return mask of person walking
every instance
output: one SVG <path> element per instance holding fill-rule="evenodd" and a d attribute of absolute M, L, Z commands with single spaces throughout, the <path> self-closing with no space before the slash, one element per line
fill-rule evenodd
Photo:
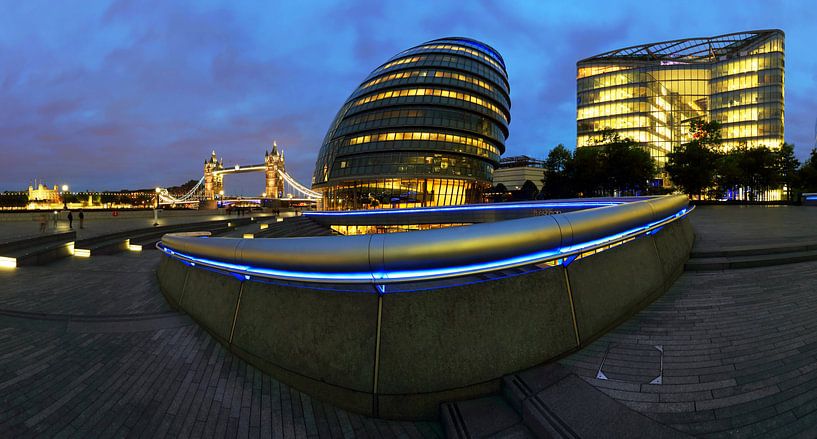
<path fill-rule="evenodd" d="M 83 210 L 80 210 L 78 216 L 79 217 L 80 229 L 84 229 L 84 214 Z"/>
<path fill-rule="evenodd" d="M 67 217 L 69 224 L 69 229 L 73 229 L 72 225 L 73 219 L 73 215 L 71 211 L 69 211 Z"/>
<path fill-rule="evenodd" d="M 36 218 L 39 223 L 40 227 L 39 228 L 40 233 L 45 233 L 47 224 L 46 223 L 46 216 L 43 212 L 43 214 L 39 214 Z"/>

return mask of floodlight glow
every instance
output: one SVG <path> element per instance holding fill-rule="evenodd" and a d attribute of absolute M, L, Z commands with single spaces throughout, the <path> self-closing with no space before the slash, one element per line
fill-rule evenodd
<path fill-rule="evenodd" d="M 89 249 L 85 249 L 75 248 L 74 251 L 74 256 L 81 257 L 90 257 L 91 255 L 91 250 Z"/>
<path fill-rule="evenodd" d="M 9 268 L 9 269 L 17 267 L 17 263 L 16 258 L 12 257 L 6 257 L 0 256 L 0 268 Z"/>

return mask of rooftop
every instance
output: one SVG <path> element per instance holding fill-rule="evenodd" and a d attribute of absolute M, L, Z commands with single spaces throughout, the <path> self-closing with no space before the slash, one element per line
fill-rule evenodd
<path fill-rule="evenodd" d="M 718 58 L 736 56 L 741 52 L 757 46 L 775 36 L 782 36 L 784 31 L 777 29 L 740 32 L 711 37 L 688 38 L 633 46 L 607 52 L 580 60 L 579 64 L 601 60 L 612 59 L 628 59 L 646 61 L 668 61 L 684 63 L 693 63 L 708 62 Z"/>

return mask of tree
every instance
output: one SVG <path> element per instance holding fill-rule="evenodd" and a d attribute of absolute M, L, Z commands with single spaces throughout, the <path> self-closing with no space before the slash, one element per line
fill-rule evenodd
<path fill-rule="evenodd" d="M 0 207 L 25 207 L 28 203 L 28 194 L 21 192 L 5 192 L 0 195 Z"/>
<path fill-rule="evenodd" d="M 629 139 L 618 139 L 617 135 L 615 141 L 604 146 L 603 151 L 604 168 L 607 180 L 606 189 L 612 196 L 616 193 L 635 195 L 646 191 L 650 181 L 656 174 L 656 165 L 650 154 L 633 141 Z"/>
<path fill-rule="evenodd" d="M 493 202 L 505 202 L 508 197 L 508 191 L 506 187 L 503 183 L 498 183 L 491 191 L 493 195 Z"/>
<path fill-rule="evenodd" d="M 689 195 L 701 197 L 706 190 L 714 186 L 718 169 L 719 155 L 715 148 L 720 144 L 721 137 L 720 132 L 720 125 L 717 121 L 705 122 L 697 120 L 690 123 L 690 129 L 693 139 L 689 142 L 681 145 L 673 151 L 667 154 L 667 161 L 665 169 L 673 183 Z"/>
<path fill-rule="evenodd" d="M 805 192 L 817 192 L 817 147 L 811 150 L 809 159 L 803 164 L 798 173 L 801 188 Z"/>
<path fill-rule="evenodd" d="M 543 185 L 541 193 L 545 199 L 564 198 L 575 196 L 569 171 L 573 160 L 573 155 L 564 145 L 559 144 L 550 151 L 544 164 L 544 172 Z"/>
<path fill-rule="evenodd" d="M 717 190 L 716 197 L 731 199 L 741 186 L 742 184 L 741 158 L 742 148 L 736 148 L 726 153 L 718 155 L 717 160 L 715 182 Z"/>
<path fill-rule="evenodd" d="M 570 177 L 573 189 L 578 196 L 588 197 L 604 195 L 605 185 L 606 181 L 605 174 L 605 167 L 601 147 L 587 147 L 577 148 L 573 155 L 573 160 L 571 161 L 567 172 Z"/>
<path fill-rule="evenodd" d="M 779 149 L 775 153 L 780 182 L 785 185 L 786 194 L 786 200 L 792 201 L 792 189 L 798 185 L 798 169 L 800 166 L 800 162 L 795 156 L 793 144 L 783 143 Z"/>
<path fill-rule="evenodd" d="M 757 199 L 759 194 L 763 194 L 769 191 L 771 188 L 779 186 L 779 177 L 777 156 L 772 150 L 765 146 L 761 146 L 755 148 L 745 149 L 742 155 L 742 165 L 744 185 L 749 199 L 753 201 Z"/>
<path fill-rule="evenodd" d="M 601 185 L 601 192 L 606 195 L 627 194 L 636 195 L 647 190 L 651 179 L 655 176 L 657 167 L 654 161 L 647 151 L 642 148 L 637 142 L 629 138 L 622 138 L 614 131 L 608 128 L 601 131 L 600 136 L 593 141 L 593 148 L 599 148 L 601 167 L 597 169 L 602 174 L 591 178 L 594 182 L 598 181 Z"/>
<path fill-rule="evenodd" d="M 534 200 L 539 192 L 539 190 L 535 183 L 529 180 L 526 180 L 520 190 L 520 194 L 519 195 L 522 200 Z"/>

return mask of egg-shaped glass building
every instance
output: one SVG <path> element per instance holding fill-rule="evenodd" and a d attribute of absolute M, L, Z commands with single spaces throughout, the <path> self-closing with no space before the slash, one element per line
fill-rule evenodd
<path fill-rule="evenodd" d="M 504 60 L 494 48 L 475 40 L 456 37 L 430 41 L 399 53 L 375 69 L 347 99 L 327 132 L 315 166 L 312 187 L 323 194 L 323 208 L 328 210 L 349 209 L 422 207 L 472 203 L 481 201 L 481 193 L 491 185 L 493 172 L 504 149 L 510 118 L 509 86 Z"/>

